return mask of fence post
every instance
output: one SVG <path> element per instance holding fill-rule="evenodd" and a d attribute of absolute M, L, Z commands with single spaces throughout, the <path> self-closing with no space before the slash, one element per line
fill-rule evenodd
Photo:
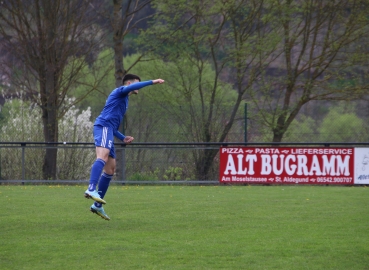
<path fill-rule="evenodd" d="M 122 167 L 121 176 L 123 183 L 126 179 L 126 175 L 124 174 L 126 174 L 125 170 L 126 172 L 125 167 L 126 167 L 125 156 L 125 147 L 127 146 L 123 145 L 122 150 Z"/>
<path fill-rule="evenodd" d="M 26 144 L 25 143 L 21 143 L 22 153 L 22 179 L 24 182 L 25 178 L 25 148 Z"/>
<path fill-rule="evenodd" d="M 122 153 L 121 158 L 122 158 L 121 165 L 121 176 L 123 184 L 126 179 L 126 164 L 125 159 L 126 161 L 125 153 L 125 149 L 126 145 L 123 145 L 122 149 Z M 123 117 L 122 122 L 122 132 L 124 136 L 125 134 L 125 117 Z"/>
<path fill-rule="evenodd" d="M 247 133 L 248 126 L 247 125 L 247 103 L 245 103 L 244 106 L 244 142 L 248 142 Z"/>

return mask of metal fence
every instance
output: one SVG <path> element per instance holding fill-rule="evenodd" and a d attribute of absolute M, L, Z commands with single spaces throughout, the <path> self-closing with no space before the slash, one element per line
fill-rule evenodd
<path fill-rule="evenodd" d="M 251 147 L 262 146 L 277 146 L 322 147 L 339 146 L 343 147 L 368 146 L 369 143 L 272 143 L 251 143 L 228 142 L 224 143 L 134 143 L 127 146 L 123 144 L 116 144 L 117 162 L 117 168 L 114 182 L 118 184 L 217 184 L 219 176 L 219 148 L 223 146 L 247 146 Z M 95 159 L 94 145 L 90 143 L 71 143 L 67 142 L 53 143 L 25 142 L 0 142 L 0 183 L 32 183 L 75 184 L 88 182 L 91 166 Z M 55 180 L 42 179 L 42 166 L 46 148 L 58 148 L 57 171 L 57 176 Z M 211 165 L 205 176 L 198 175 L 205 170 L 201 166 L 205 164 L 199 157 L 206 151 L 213 151 L 217 152 L 211 161 Z"/>
<path fill-rule="evenodd" d="M 343 146 L 368 145 L 369 133 L 367 102 L 363 101 L 355 104 L 347 103 L 348 109 L 342 106 L 334 106 L 325 102 L 307 106 L 289 127 L 283 137 L 283 143 L 271 143 L 273 136 L 271 127 L 266 124 L 255 109 L 246 106 L 241 109 L 223 143 L 192 143 L 187 140 L 201 140 L 206 136 L 201 136 L 204 132 L 201 128 L 201 121 L 194 128 L 192 123 L 197 121 L 196 109 L 192 118 L 188 107 L 183 106 L 172 109 L 179 113 L 173 114 L 164 109 L 157 106 L 131 106 L 129 114 L 125 118 L 124 124 L 120 127 L 123 134 L 134 135 L 135 141 L 126 147 L 120 143 L 116 143 L 117 163 L 117 169 L 114 177 L 115 183 L 160 183 L 217 183 L 219 178 L 219 157 L 218 150 L 222 145 L 249 146 L 320 146 L 339 145 Z M 24 125 L 32 120 L 17 116 L 23 126 L 9 116 L 8 123 L 2 123 L 0 149 L 0 183 L 8 182 L 15 183 L 37 182 L 72 183 L 86 182 L 89 178 L 91 166 L 96 157 L 93 142 L 81 143 L 91 139 L 93 123 L 85 119 L 86 123 L 82 125 L 76 120 L 71 124 L 66 120 L 65 128 L 60 121 L 59 139 L 72 142 L 47 143 L 39 142 L 43 139 L 41 124 Z M 56 178 L 55 180 L 44 179 L 42 170 L 46 148 L 56 148 L 58 152 Z M 211 137 L 214 141 L 220 138 L 223 131 L 228 122 L 227 115 L 231 108 L 223 107 L 211 129 Z M 34 142 L 12 142 L 9 140 L 24 140 L 28 138 Z M 149 143 L 162 141 L 167 143 Z M 358 109 L 349 109 L 353 107 Z"/>

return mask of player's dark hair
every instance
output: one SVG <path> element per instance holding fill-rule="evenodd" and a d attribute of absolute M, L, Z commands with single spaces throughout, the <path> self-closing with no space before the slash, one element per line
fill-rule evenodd
<path fill-rule="evenodd" d="M 122 82 L 123 86 L 124 85 L 126 81 L 135 80 L 141 81 L 140 77 L 136 75 L 132 74 L 127 74 L 123 77 Z"/>

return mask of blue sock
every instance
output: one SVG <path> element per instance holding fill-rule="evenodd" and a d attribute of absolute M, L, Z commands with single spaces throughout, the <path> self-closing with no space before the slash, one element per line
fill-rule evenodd
<path fill-rule="evenodd" d="M 104 172 L 101 176 L 98 187 L 98 192 L 101 198 L 105 198 L 104 197 L 107 191 L 111 180 L 113 176 L 114 175 L 110 175 Z M 101 203 L 96 202 L 94 203 L 96 207 L 100 207 L 102 206 Z"/>
<path fill-rule="evenodd" d="M 105 165 L 105 161 L 101 159 L 97 158 L 91 168 L 90 180 L 88 189 L 91 191 L 95 190 L 97 185 L 103 169 Z"/>

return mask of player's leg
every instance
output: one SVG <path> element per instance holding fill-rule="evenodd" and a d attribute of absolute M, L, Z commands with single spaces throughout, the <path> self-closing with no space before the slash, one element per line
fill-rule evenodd
<path fill-rule="evenodd" d="M 98 188 L 98 192 L 101 198 L 104 198 L 109 186 L 111 180 L 114 174 L 116 165 L 116 161 L 114 157 L 109 156 L 108 160 L 106 163 L 104 168 L 103 173 L 100 178 Z"/>
<path fill-rule="evenodd" d="M 104 169 L 99 181 L 98 188 L 98 193 L 102 199 L 104 198 L 109 186 L 111 180 L 115 172 L 116 164 L 114 146 L 112 146 L 108 160 L 105 165 Z M 109 216 L 106 214 L 102 206 L 102 203 L 95 201 L 90 210 L 94 213 L 107 220 L 110 220 Z"/>
<path fill-rule="evenodd" d="M 96 190 L 102 171 L 108 159 L 111 148 L 113 145 L 113 131 L 106 127 L 98 126 L 94 126 L 94 135 L 96 150 L 96 154 L 97 158 L 93 164 L 91 170 L 89 186 L 85 193 L 85 198 L 91 198 L 96 201 L 104 204 L 106 203 L 100 196 Z"/>
<path fill-rule="evenodd" d="M 98 188 L 98 195 L 99 193 L 101 199 L 103 199 L 107 191 L 111 180 L 113 175 L 110 175 L 108 174 L 104 171 L 99 181 Z M 104 209 L 101 202 L 97 201 L 95 201 L 94 204 L 91 205 L 90 211 L 94 213 L 107 220 L 110 220 L 109 216 L 105 213 Z M 107 165 L 109 162 L 108 160 Z"/>
<path fill-rule="evenodd" d="M 98 186 L 98 193 L 102 199 L 104 198 L 107 191 L 109 187 L 110 183 L 111 180 L 114 174 L 115 169 L 115 165 L 116 163 L 114 158 L 110 157 L 109 157 L 108 161 L 105 166 L 104 169 L 104 170 L 100 178 Z M 99 202 L 97 201 L 93 204 L 97 207 L 101 207 L 103 205 Z"/>

